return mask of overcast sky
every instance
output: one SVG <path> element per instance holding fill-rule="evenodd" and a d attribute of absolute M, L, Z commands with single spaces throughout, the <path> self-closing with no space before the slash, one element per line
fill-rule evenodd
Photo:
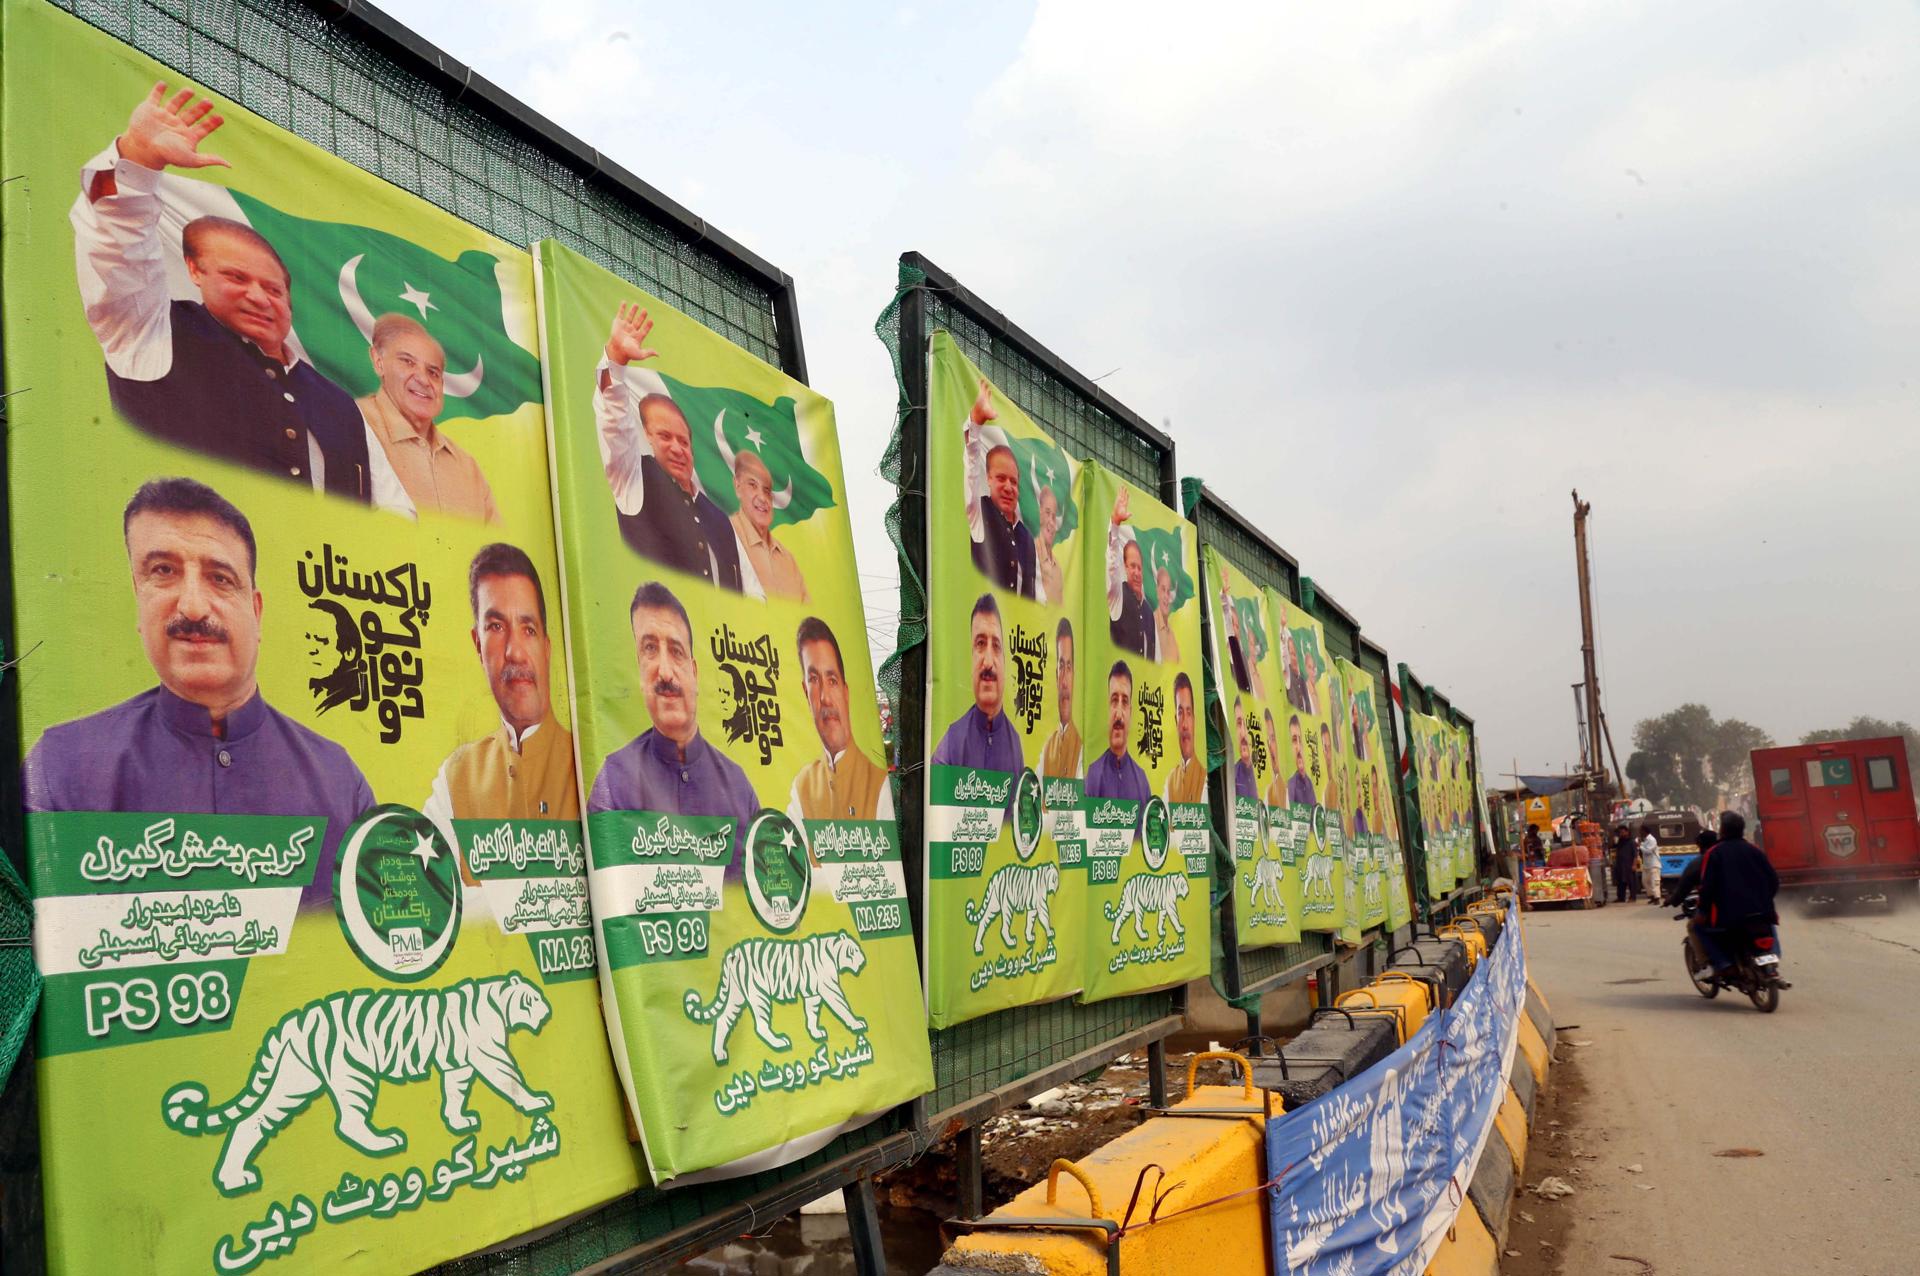
<path fill-rule="evenodd" d="M 1590 500 L 1604 695 L 1623 763 L 1635 721 L 1693 699 L 1786 739 L 1863 714 L 1920 721 L 1920 594 L 1910 565 L 1918 536 L 1920 283 L 1920 16 L 1910 4 L 1249 5 L 1076 3 L 666 5 L 598 0 L 480 0 L 394 0 L 394 15 L 796 277 L 812 383 L 837 403 L 864 583 L 896 575 L 880 520 L 891 492 L 874 474 L 895 396 L 885 351 L 870 332 L 904 248 L 923 251 L 1149 420 L 1171 420 L 1183 475 L 1199 475 L 1289 551 L 1379 642 L 1477 718 L 1488 771 L 1556 769 L 1576 753 L 1570 687 L 1581 675 L 1569 488 Z M 869 593 L 876 623 L 895 600 Z"/>

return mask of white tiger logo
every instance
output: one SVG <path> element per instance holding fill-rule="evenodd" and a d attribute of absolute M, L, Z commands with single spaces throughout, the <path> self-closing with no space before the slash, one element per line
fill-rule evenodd
<path fill-rule="evenodd" d="M 1331 856 L 1320 855 L 1309 858 L 1303 877 L 1303 893 L 1309 897 L 1324 895 L 1330 898 L 1333 892 L 1331 873 L 1334 862 Z"/>
<path fill-rule="evenodd" d="M 967 900 L 965 911 L 967 922 L 978 924 L 974 946 L 975 955 L 983 954 L 985 936 L 995 915 L 1001 918 L 1001 935 L 1004 946 L 1014 947 L 1012 924 L 1015 913 L 1025 913 L 1024 939 L 1028 946 L 1034 945 L 1036 920 L 1050 942 L 1055 935 L 1050 919 L 1050 901 L 1060 882 L 1058 864 L 1050 862 L 1036 865 L 1009 864 L 996 871 L 989 879 L 982 901 Z"/>
<path fill-rule="evenodd" d="M 787 1050 L 792 1040 L 775 1032 L 770 1019 L 773 1003 L 803 1002 L 808 1036 L 819 1042 L 828 1036 L 818 1020 L 823 1002 L 852 1032 L 866 1031 L 868 1024 L 854 1013 L 840 984 L 842 973 L 859 974 L 866 962 L 865 952 L 855 937 L 843 930 L 794 940 L 759 936 L 738 942 L 722 957 L 720 980 L 711 1004 L 704 1004 L 698 990 L 688 990 L 683 1003 L 686 1016 L 698 1023 L 714 1022 L 712 1054 L 716 1065 L 728 1062 L 726 1043 L 744 1008 L 750 1010 L 757 1035 L 773 1050 Z"/>
<path fill-rule="evenodd" d="M 1132 918 L 1137 939 L 1144 943 L 1150 939 L 1143 924 L 1148 913 L 1158 913 L 1157 941 L 1165 941 L 1167 926 L 1171 923 L 1176 934 L 1184 938 L 1184 929 L 1177 914 L 1177 902 L 1188 897 L 1189 887 L 1185 873 L 1159 875 L 1140 873 L 1128 879 L 1121 889 L 1118 910 L 1112 900 L 1103 905 L 1104 916 L 1114 923 L 1110 942 L 1118 944 L 1126 919 Z"/>
<path fill-rule="evenodd" d="M 264 1039 L 246 1087 L 225 1104 L 209 1105 L 206 1088 L 190 1081 L 174 1086 L 162 1099 L 165 1124 L 189 1135 L 229 1131 L 213 1180 L 223 1195 L 234 1195 L 259 1187 L 261 1177 L 249 1164 L 266 1140 L 324 1091 L 337 1109 L 336 1131 L 343 1139 L 370 1155 L 386 1155 L 407 1146 L 404 1131 L 376 1129 L 369 1123 L 380 1081 L 419 1081 L 438 1069 L 442 1079 L 442 1121 L 457 1134 L 480 1124 L 466 1109 L 469 1087 L 476 1076 L 525 1114 L 541 1113 L 551 1106 L 550 1096 L 529 1089 L 508 1049 L 508 1034 L 516 1028 L 538 1034 L 552 1013 L 543 991 L 517 974 L 480 980 L 465 980 L 441 990 L 363 990 L 334 993 L 286 1014 Z"/>
<path fill-rule="evenodd" d="M 1263 896 L 1267 902 L 1266 907 L 1278 909 L 1282 906 L 1280 891 L 1282 876 L 1282 865 L 1279 859 L 1268 857 L 1258 857 L 1252 875 L 1242 875 L 1242 882 L 1251 889 L 1250 902 L 1255 908 L 1261 907 Z"/>

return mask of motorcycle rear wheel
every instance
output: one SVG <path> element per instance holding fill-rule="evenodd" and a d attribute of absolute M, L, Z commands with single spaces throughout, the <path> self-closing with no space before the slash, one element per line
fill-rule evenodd
<path fill-rule="evenodd" d="M 1683 940 L 1683 952 L 1689 978 L 1696 990 L 1703 998 L 1712 999 L 1717 996 L 1720 986 L 1713 978 L 1710 966 L 1697 952 L 1694 944 L 1689 940 Z"/>
<path fill-rule="evenodd" d="M 1777 982 L 1757 976 L 1747 992 L 1756 1009 L 1763 1013 L 1772 1014 L 1778 1007 L 1780 991 Z"/>

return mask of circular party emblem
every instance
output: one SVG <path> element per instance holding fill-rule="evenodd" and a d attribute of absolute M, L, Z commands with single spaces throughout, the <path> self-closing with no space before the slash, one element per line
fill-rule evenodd
<path fill-rule="evenodd" d="M 1043 819 L 1040 779 L 1032 768 L 1026 768 L 1021 771 L 1016 782 L 1012 807 L 1015 850 L 1021 862 L 1030 859 L 1040 841 Z"/>
<path fill-rule="evenodd" d="M 400 804 L 376 806 L 350 825 L 339 847 L 333 874 L 334 903 L 346 941 L 367 967 L 388 978 L 409 983 L 434 973 L 450 953 L 461 919 L 461 893 L 455 853 L 432 822 L 419 812 Z"/>
<path fill-rule="evenodd" d="M 785 813 L 766 807 L 751 821 L 745 841 L 746 853 L 745 879 L 750 906 L 763 927 L 777 933 L 786 933 L 797 927 L 809 900 L 811 880 L 810 853 L 802 831 Z"/>
<path fill-rule="evenodd" d="M 1143 848 L 1147 864 L 1154 871 L 1160 870 L 1166 859 L 1170 841 L 1170 817 L 1168 807 L 1163 797 L 1154 796 L 1146 802 L 1143 820 Z"/>

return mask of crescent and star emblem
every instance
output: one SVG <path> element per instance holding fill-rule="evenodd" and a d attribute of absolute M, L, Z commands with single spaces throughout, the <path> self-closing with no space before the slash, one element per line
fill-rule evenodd
<path fill-rule="evenodd" d="M 357 289 L 356 272 L 366 254 L 356 254 L 342 266 L 338 279 L 338 286 L 341 302 L 363 338 L 371 345 L 373 339 L 374 319 Z M 446 372 L 443 381 L 445 395 L 455 398 L 469 398 L 479 390 L 484 376 L 484 358 L 476 355 L 475 365 L 465 373 Z M 431 303 L 429 294 L 418 290 L 408 281 L 400 297 L 401 301 L 417 308 L 423 320 L 427 311 L 439 309 Z"/>

